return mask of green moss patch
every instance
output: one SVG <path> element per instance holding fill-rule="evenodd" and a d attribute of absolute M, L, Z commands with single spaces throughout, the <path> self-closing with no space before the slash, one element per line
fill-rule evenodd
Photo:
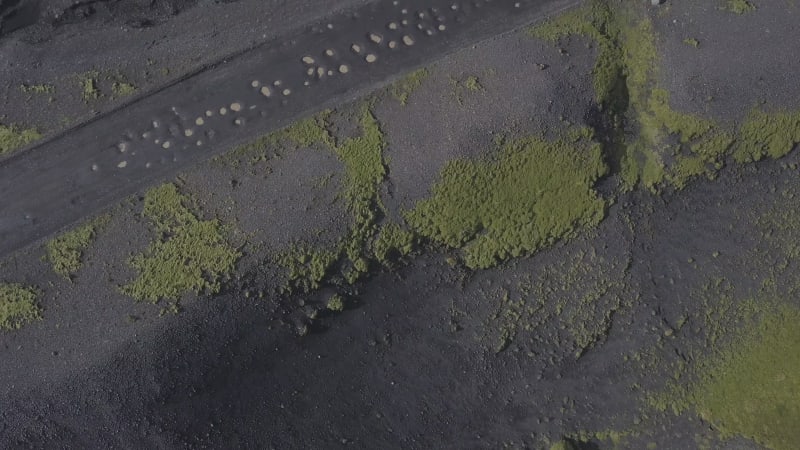
<path fill-rule="evenodd" d="M 546 141 L 540 138 L 521 139 L 505 145 L 495 160 L 455 160 L 446 165 L 433 189 L 431 198 L 419 202 L 414 209 L 405 214 L 410 225 L 422 235 L 446 246 L 461 249 L 467 266 L 473 268 L 488 268 L 510 258 L 533 253 L 559 239 L 571 237 L 579 230 L 597 225 L 604 216 L 605 201 L 593 189 L 594 183 L 607 172 L 599 144 L 593 143 L 585 133 L 579 132 L 570 137 L 554 141 Z"/>
<path fill-rule="evenodd" d="M 722 8 L 730 12 L 741 15 L 755 10 L 757 8 L 752 3 L 746 0 L 726 0 L 725 6 Z"/>
<path fill-rule="evenodd" d="M 696 408 L 704 419 L 713 423 L 725 437 L 738 435 L 750 438 L 762 445 L 775 450 L 790 450 L 800 448 L 800 392 L 800 311 L 787 307 L 775 314 L 765 317 L 753 331 L 746 333 L 717 360 L 703 378 L 695 393 Z"/>
<path fill-rule="evenodd" d="M 328 129 L 328 119 L 331 113 L 331 110 L 325 110 L 312 117 L 298 121 L 282 130 L 282 137 L 291 141 L 302 147 L 312 147 L 314 144 L 319 143 L 331 148 L 335 147 L 335 143 Z"/>
<path fill-rule="evenodd" d="M 88 102 L 99 99 L 101 95 L 96 77 L 99 76 L 99 72 L 89 72 L 82 77 L 79 81 L 81 89 L 82 97 L 85 102 Z"/>
<path fill-rule="evenodd" d="M 519 278 L 515 287 L 508 289 L 502 287 L 496 309 L 485 322 L 488 342 L 496 352 L 506 349 L 514 342 L 520 346 L 520 350 L 535 350 L 545 345 L 554 345 L 578 358 L 605 339 L 615 312 L 635 302 L 636 296 L 627 285 L 629 260 L 622 258 L 607 258 L 585 244 L 592 238 L 587 236 L 560 248 L 568 251 L 559 254 L 551 263 L 534 267 Z M 558 331 L 552 329 L 552 324 L 557 324 Z"/>
<path fill-rule="evenodd" d="M 296 122 L 288 126 L 264 135 L 249 143 L 239 146 L 219 158 L 237 167 L 243 158 L 248 158 L 250 163 L 254 164 L 265 161 L 272 157 L 281 155 L 282 150 L 300 148 L 309 148 L 319 145 L 329 148 L 334 148 L 336 144 L 334 139 L 329 130 L 329 118 L 332 113 L 332 110 L 325 110 L 313 116 Z"/>
<path fill-rule="evenodd" d="M 683 42 L 687 45 L 691 46 L 695 48 L 698 48 L 700 44 L 699 40 L 698 40 L 695 38 L 685 38 Z"/>
<path fill-rule="evenodd" d="M 112 92 L 115 97 L 124 97 L 132 95 L 136 92 L 137 89 L 136 86 L 131 83 L 122 81 L 116 81 L 112 83 Z"/>
<path fill-rule="evenodd" d="M 54 85 L 49 84 L 35 84 L 31 85 L 27 84 L 20 85 L 20 89 L 23 93 L 30 94 L 38 94 L 36 95 L 53 94 L 55 91 Z"/>
<path fill-rule="evenodd" d="M 227 243 L 225 227 L 217 220 L 200 220 L 194 212 L 191 199 L 179 193 L 175 184 L 166 184 L 149 190 L 145 196 L 143 215 L 151 221 L 159 234 L 159 238 L 151 243 L 147 250 L 131 259 L 131 265 L 139 274 L 133 282 L 122 287 L 123 292 L 136 299 L 155 303 L 162 299 L 178 300 L 184 294 L 218 293 L 223 280 L 233 272 L 235 264 L 241 254 Z"/>
<path fill-rule="evenodd" d="M 27 324 L 35 320 L 41 319 L 41 311 L 37 299 L 38 295 L 35 289 L 14 283 L 0 283 L 0 329 L 9 331 L 18 329 Z"/>
<path fill-rule="evenodd" d="M 327 302 L 326 307 L 331 311 L 336 312 L 340 312 L 344 310 L 345 306 L 344 298 L 340 294 L 335 294 L 331 296 Z"/>
<path fill-rule="evenodd" d="M 386 177 L 387 171 L 383 158 L 383 152 L 387 144 L 378 122 L 372 112 L 370 103 L 364 103 L 358 111 L 358 120 L 361 131 L 360 135 L 338 140 L 328 132 L 330 111 L 301 121 L 287 128 L 284 138 L 304 146 L 312 147 L 318 145 L 333 151 L 346 168 L 340 195 L 351 218 L 351 223 L 347 233 L 335 245 L 325 249 L 316 249 L 307 244 L 299 243 L 277 257 L 276 262 L 285 268 L 290 290 L 307 292 L 318 288 L 333 277 L 341 277 L 346 283 L 353 284 L 369 271 L 374 262 L 389 265 L 412 251 L 416 242 L 414 234 L 396 224 L 381 224 L 383 208 L 379 194 L 379 187 Z"/>
<path fill-rule="evenodd" d="M 742 163 L 762 160 L 765 156 L 776 159 L 786 155 L 800 142 L 800 112 L 789 113 L 784 111 L 768 114 L 760 110 L 753 110 L 744 123 L 740 126 L 733 154 L 735 160 Z"/>
<path fill-rule="evenodd" d="M 622 190 L 629 190 L 640 184 L 656 192 L 665 184 L 681 189 L 692 179 L 701 176 L 714 178 L 732 152 L 737 162 L 756 161 L 764 156 L 779 157 L 790 151 L 798 141 L 798 114 L 783 112 L 771 114 L 755 111 L 738 130 L 695 115 L 676 111 L 670 104 L 669 93 L 657 85 L 657 71 L 659 60 L 651 22 L 640 6 L 627 3 L 623 6 L 597 0 L 592 0 L 585 6 L 534 28 L 529 33 L 535 37 L 555 41 L 574 35 L 589 37 L 598 47 L 597 59 L 592 73 L 596 99 L 615 129 L 610 131 L 612 138 L 606 149 L 612 168 L 619 173 Z M 700 45 L 697 40 L 687 38 L 686 43 L 695 46 Z M 631 130 L 636 131 L 632 138 Z"/>
<path fill-rule="evenodd" d="M 394 223 L 389 223 L 382 226 L 377 236 L 372 244 L 373 253 L 376 259 L 383 265 L 389 265 L 398 258 L 409 255 L 415 248 L 417 239 L 414 233 Z"/>
<path fill-rule="evenodd" d="M 529 34 L 534 37 L 552 42 L 556 42 L 563 38 L 574 35 L 587 37 L 597 44 L 597 58 L 592 72 L 594 89 L 597 102 L 601 104 L 608 104 L 613 102 L 613 97 L 621 78 L 624 69 L 623 62 L 623 53 L 617 42 L 619 38 L 619 29 L 612 24 L 613 15 L 610 7 L 604 2 L 594 0 L 584 7 L 578 8 L 551 20 L 530 29 Z"/>
<path fill-rule="evenodd" d="M 105 225 L 110 218 L 107 216 L 101 216 L 70 231 L 62 234 L 51 240 L 46 245 L 47 257 L 56 273 L 70 280 L 74 275 L 82 266 L 82 257 L 84 252 L 94 240 L 97 232 L 99 228 Z"/>
<path fill-rule="evenodd" d="M 0 156 L 10 153 L 35 141 L 40 139 L 43 136 L 34 128 L 25 128 L 15 125 L 4 125 L 0 124 Z"/>
<path fill-rule="evenodd" d="M 339 257 L 339 253 L 337 250 L 319 251 L 307 245 L 298 245 L 293 246 L 288 250 L 278 255 L 276 262 L 286 269 L 290 288 L 294 289 L 298 289 L 306 293 L 319 288 L 321 284 L 331 272 L 332 267 Z"/>
<path fill-rule="evenodd" d="M 459 105 L 464 105 L 466 94 L 473 94 L 479 92 L 483 92 L 484 88 L 477 76 L 471 75 L 461 79 L 451 78 L 451 82 L 454 96 Z"/>
<path fill-rule="evenodd" d="M 394 83 L 389 87 L 389 91 L 392 96 L 404 106 L 407 105 L 410 95 L 422 85 L 423 81 L 429 77 L 430 74 L 427 68 L 422 68 L 407 75 L 400 80 Z"/>

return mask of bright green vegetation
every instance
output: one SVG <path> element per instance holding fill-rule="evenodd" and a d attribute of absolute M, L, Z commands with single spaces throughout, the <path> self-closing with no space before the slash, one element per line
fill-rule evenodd
<path fill-rule="evenodd" d="M 345 307 L 345 303 L 343 298 L 340 294 L 335 294 L 330 297 L 326 305 L 329 310 L 335 312 L 339 312 L 343 311 Z"/>
<path fill-rule="evenodd" d="M 338 257 L 338 251 L 320 251 L 304 245 L 295 245 L 285 252 L 278 255 L 276 262 L 287 270 L 287 277 L 291 288 L 300 290 L 306 293 L 319 288 L 330 272 Z"/>
<path fill-rule="evenodd" d="M 775 159 L 785 156 L 800 142 L 800 112 L 789 113 L 784 111 L 768 114 L 760 110 L 754 110 L 740 127 L 737 142 L 734 148 L 733 155 L 734 159 L 739 163 L 758 161 L 765 156 Z"/>
<path fill-rule="evenodd" d="M 135 93 L 137 89 L 136 86 L 130 83 L 121 81 L 116 81 L 112 83 L 112 91 L 115 97 L 122 97 L 129 96 Z"/>
<path fill-rule="evenodd" d="M 390 94 L 404 106 L 408 104 L 409 97 L 414 91 L 420 87 L 425 79 L 429 77 L 430 74 L 427 68 L 421 68 L 409 74 L 402 79 L 392 84 L 389 88 Z"/>
<path fill-rule="evenodd" d="M 54 94 L 55 90 L 54 86 L 50 84 L 40 84 L 30 85 L 24 84 L 20 86 L 20 90 L 24 93 L 29 94 L 40 94 L 38 95 L 47 94 Z"/>
<path fill-rule="evenodd" d="M 62 234 L 49 241 L 46 245 L 47 256 L 57 274 L 69 279 L 83 266 L 82 257 L 84 252 L 94 240 L 98 229 L 105 225 L 110 218 L 107 216 L 101 216 L 70 231 Z"/>
<path fill-rule="evenodd" d="M 9 331 L 18 329 L 34 320 L 41 319 L 41 310 L 38 304 L 37 299 L 38 295 L 35 289 L 14 283 L 0 283 L 0 330 L 5 330 Z"/>
<path fill-rule="evenodd" d="M 41 138 L 41 134 L 34 128 L 21 128 L 16 125 L 4 125 L 0 124 L 0 156 L 11 152 L 27 145 Z"/>
<path fill-rule="evenodd" d="M 765 317 L 753 331 L 748 332 L 726 350 L 703 376 L 694 393 L 697 410 L 704 419 L 714 423 L 724 437 L 739 435 L 750 438 L 762 445 L 775 450 L 788 450 L 800 448 L 800 434 L 796 433 L 800 425 L 800 326 L 800 311 L 792 308 L 784 308 L 775 314 Z"/>
<path fill-rule="evenodd" d="M 685 38 L 683 42 L 688 45 L 693 47 L 698 48 L 700 44 L 699 40 L 698 40 L 695 38 Z"/>
<path fill-rule="evenodd" d="M 160 237 L 152 242 L 146 251 L 133 257 L 130 264 L 139 273 L 135 280 L 122 288 L 123 292 L 137 299 L 155 303 L 162 299 L 178 300 L 182 296 L 189 293 L 199 294 L 203 292 L 216 293 L 220 290 L 222 281 L 232 273 L 236 262 L 241 255 L 226 242 L 226 228 L 217 220 L 200 220 L 193 211 L 194 205 L 190 198 L 180 193 L 174 184 L 165 184 L 147 191 L 144 202 L 143 216 L 149 219 Z"/>
<path fill-rule="evenodd" d="M 724 9 L 731 12 L 740 15 L 749 12 L 754 11 L 756 8 L 752 3 L 746 0 L 727 0 Z"/>
<path fill-rule="evenodd" d="M 423 236 L 449 247 L 462 249 L 466 265 L 471 268 L 490 268 L 510 258 L 534 253 L 560 239 L 574 236 L 578 231 L 595 226 L 603 219 L 606 202 L 593 189 L 594 183 L 607 172 L 599 143 L 592 143 L 586 130 L 579 130 L 566 137 L 552 142 L 534 137 L 510 142 L 501 149 L 496 159 L 475 161 L 469 160 L 456 160 L 449 162 L 441 172 L 440 179 L 433 187 L 431 198 L 419 202 L 414 209 L 406 213 L 407 222 Z"/>

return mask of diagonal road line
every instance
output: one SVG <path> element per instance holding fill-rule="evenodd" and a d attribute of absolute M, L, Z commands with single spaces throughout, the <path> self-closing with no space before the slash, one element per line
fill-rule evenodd
<path fill-rule="evenodd" d="M 51 234 L 84 217 L 132 193 L 264 133 L 286 125 L 303 114 L 353 98 L 397 76 L 465 46 L 517 28 L 578 4 L 581 0 L 395 0 L 377 0 L 365 6 L 301 28 L 280 39 L 215 64 L 39 144 L 0 161 L 0 255 L 8 254 Z"/>

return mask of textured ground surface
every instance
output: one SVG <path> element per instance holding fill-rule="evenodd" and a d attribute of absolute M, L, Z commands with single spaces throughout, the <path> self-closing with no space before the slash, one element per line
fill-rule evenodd
<path fill-rule="evenodd" d="M 379 231 L 391 222 L 405 228 L 408 211 L 432 195 L 442 169 L 455 159 L 503 160 L 497 145 L 532 135 L 554 140 L 570 127 L 598 123 L 591 75 L 598 49 L 591 40 L 574 36 L 551 43 L 521 30 L 460 50 L 426 67 L 427 72 L 376 92 L 267 140 L 265 146 L 239 150 L 198 166 L 169 181 L 198 204 L 192 208 L 198 219 L 220 219 L 227 239 L 243 255 L 217 294 L 191 293 L 154 304 L 136 301 L 122 289 L 138 276 L 129 260 L 152 243 L 181 235 L 179 225 L 162 235 L 146 210 L 149 197 L 143 191 L 111 208 L 69 281 L 54 272 L 44 243 L 33 245 L 0 261 L 0 282 L 36 286 L 42 318 L 13 331 L 0 330 L 0 447 L 204 448 L 548 448 L 565 436 L 582 443 L 580 448 L 681 449 L 685 448 L 790 449 L 792 423 L 784 441 L 762 432 L 744 432 L 690 388 L 751 322 L 773 308 L 797 308 L 800 279 L 796 274 L 800 212 L 799 153 L 747 164 L 729 163 L 711 178 L 696 177 L 680 190 L 668 184 L 622 191 L 614 170 L 598 182 L 598 191 L 609 201 L 603 220 L 526 256 L 511 258 L 489 269 L 469 270 L 462 250 L 417 237 L 411 253 L 384 263 L 374 256 L 356 282 L 346 281 L 357 262 L 345 250 L 313 289 L 291 288 L 290 265 L 281 255 L 307 245 L 320 253 L 359 239 L 358 197 L 370 194 Z M 800 111 L 800 86 L 792 82 L 799 48 L 785 39 L 796 32 L 798 11 L 791 3 L 752 0 L 758 9 L 740 15 L 724 10 L 725 3 L 671 2 L 636 12 L 651 20 L 660 67 L 654 81 L 669 92 L 673 109 L 736 125 L 757 105 L 768 111 Z M 380 127 L 384 175 L 374 175 L 367 159 L 347 158 L 369 130 L 365 103 Z M 244 2 L 187 4 L 176 20 L 205 8 L 229 8 L 232 18 Z M 755 384 L 796 383 L 796 372 Z M 335 293 L 345 299 L 343 312 L 325 307 Z M 47 33 L 22 29 L 0 40 Z M 354 185 L 353 174 L 370 174 L 369 182 Z M 22 113 L 15 122 L 35 119 Z"/>

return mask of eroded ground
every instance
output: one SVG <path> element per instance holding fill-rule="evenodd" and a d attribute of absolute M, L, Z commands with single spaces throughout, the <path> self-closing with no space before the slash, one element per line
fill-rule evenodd
<path fill-rule="evenodd" d="M 0 293 L 0 336 L 3 439 L 11 445 L 316 448 L 746 448 L 795 449 L 800 443 L 797 270 L 800 194 L 796 147 L 800 139 L 800 89 L 793 80 L 797 10 L 792 2 L 745 1 L 673 2 L 651 8 L 644 2 L 589 1 L 564 16 L 460 51 L 368 97 L 300 121 L 119 204 L 68 233 L 4 259 Z"/>

